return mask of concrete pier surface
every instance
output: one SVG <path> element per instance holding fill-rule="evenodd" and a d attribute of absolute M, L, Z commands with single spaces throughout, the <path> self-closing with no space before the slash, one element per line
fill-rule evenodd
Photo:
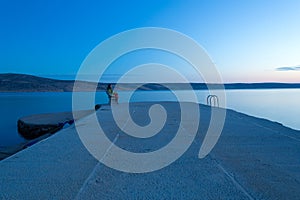
<path fill-rule="evenodd" d="M 73 125 L 34 145 L 0 162 L 0 199 L 300 199 L 300 132 L 283 126 L 281 124 L 253 117 L 227 109 L 225 125 L 218 142 L 210 154 L 204 158 L 198 159 L 199 150 L 209 125 L 211 108 L 200 104 L 201 116 L 198 132 L 193 142 L 186 152 L 177 160 L 168 166 L 157 171 L 146 173 L 131 173 L 121 172 L 108 167 L 97 160 L 91 155 L 82 143 Z M 102 106 L 96 113 L 100 124 L 109 139 L 121 148 L 135 152 L 150 152 L 161 148 L 170 142 L 175 135 L 180 121 L 180 109 L 177 103 L 161 102 L 168 114 L 167 127 L 162 129 L 158 134 L 150 138 L 140 139 L 124 134 L 117 126 L 112 116 L 110 106 Z M 154 103 L 132 103 L 130 109 L 134 121 L 141 126 L 146 126 L 150 121 L 147 109 Z M 86 134 L 93 132 L 92 120 L 93 114 L 79 120 L 77 125 L 87 130 Z M 188 135 L 189 128 L 185 127 Z M 109 147 L 106 153 L 110 153 Z"/>

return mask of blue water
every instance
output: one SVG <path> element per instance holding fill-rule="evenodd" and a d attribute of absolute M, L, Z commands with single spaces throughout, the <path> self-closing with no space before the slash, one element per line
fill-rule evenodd
<path fill-rule="evenodd" d="M 300 130 L 300 89 L 281 89 L 277 90 L 226 90 L 227 103 L 226 107 L 251 115 L 268 119 L 279 122 L 289 127 Z M 53 93 L 0 93 L 0 147 L 8 146 L 20 143 L 26 140 L 17 133 L 17 121 L 20 117 L 35 114 L 56 112 L 71 111 L 72 107 L 72 93 Z M 170 92 L 166 91 L 140 91 L 135 93 L 131 100 L 132 101 L 172 101 L 176 100 L 174 95 Z M 97 92 L 95 99 L 95 103 L 100 104 L 107 103 L 107 98 L 105 92 Z M 197 91 L 199 103 L 206 103 L 206 98 L 208 94 L 208 91 Z M 120 100 L 125 97 L 129 93 L 125 92 L 119 92 Z"/>
<path fill-rule="evenodd" d="M 231 108 L 240 112 L 242 112 L 250 115 L 267 119 L 281 123 L 286 126 L 295 129 L 300 130 L 300 89 L 270 89 L 266 90 L 229 90 L 227 93 L 227 108 Z"/>
<path fill-rule="evenodd" d="M 45 93 L 0 93 L 0 111 L 1 109 L 0 118 L 0 147 L 8 146 L 20 143 L 26 141 L 26 140 L 19 135 L 17 129 L 17 120 L 22 117 L 35 114 L 48 113 L 70 111 L 72 110 L 72 93 L 70 92 L 61 93 L 51 92 Z M 103 93 L 98 93 L 96 103 L 107 103 L 107 96 Z"/>

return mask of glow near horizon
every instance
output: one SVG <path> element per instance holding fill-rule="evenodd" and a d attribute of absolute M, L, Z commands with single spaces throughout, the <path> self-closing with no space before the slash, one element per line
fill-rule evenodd
<path fill-rule="evenodd" d="M 300 70 L 275 70 L 279 68 L 284 69 L 300 65 L 300 19 L 300 1 L 294 0 L 281 1 L 271 0 L 219 1 L 215 0 L 209 1 L 139 1 L 102 3 L 97 1 L 82 2 L 38 1 L 0 1 L 0 21 L 2 29 L 0 33 L 0 73 L 12 72 L 39 75 L 75 75 L 81 63 L 90 51 L 102 41 L 115 34 L 129 29 L 147 26 L 152 26 L 168 28 L 184 33 L 197 41 L 208 52 L 218 69 L 225 82 L 300 82 Z M 119 68 L 111 73 L 113 74 L 123 70 Z"/>

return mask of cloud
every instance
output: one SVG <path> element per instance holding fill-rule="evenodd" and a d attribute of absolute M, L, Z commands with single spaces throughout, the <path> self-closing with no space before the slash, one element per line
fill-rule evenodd
<path fill-rule="evenodd" d="M 300 71 L 300 65 L 296 66 L 284 67 L 280 67 L 276 68 L 276 71 Z"/>

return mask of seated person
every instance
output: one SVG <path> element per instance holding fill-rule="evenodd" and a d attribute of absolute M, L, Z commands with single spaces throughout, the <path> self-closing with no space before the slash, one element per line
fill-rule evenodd
<path fill-rule="evenodd" d="M 109 84 L 107 87 L 106 92 L 108 96 L 109 100 L 109 104 L 111 104 L 111 99 L 115 99 L 117 104 L 118 102 L 118 93 L 113 92 L 112 85 L 113 84 Z"/>

